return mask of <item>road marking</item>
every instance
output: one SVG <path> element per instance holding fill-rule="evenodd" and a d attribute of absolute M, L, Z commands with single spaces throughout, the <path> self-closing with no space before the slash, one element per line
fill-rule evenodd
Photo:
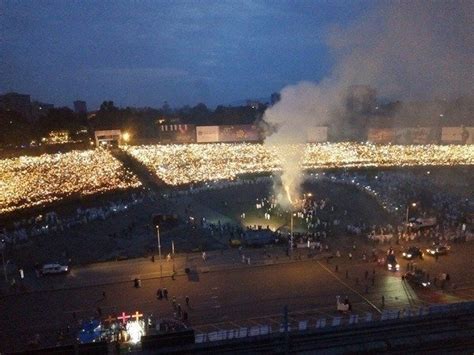
<path fill-rule="evenodd" d="M 376 305 L 363 295 L 345 282 L 323 264 L 319 261 L 317 261 L 317 263 L 342 284 L 362 298 L 370 305 L 380 314 L 383 312 L 376 306 Z"/>

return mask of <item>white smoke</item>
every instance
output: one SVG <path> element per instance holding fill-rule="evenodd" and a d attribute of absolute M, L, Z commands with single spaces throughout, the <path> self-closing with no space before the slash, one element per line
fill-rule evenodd
<path fill-rule="evenodd" d="M 450 98 L 464 94 L 472 95 L 474 91 L 473 87 L 474 29 L 472 18 L 474 18 L 474 1 L 411 1 L 384 2 L 361 19 L 345 28 L 332 28 L 327 35 L 327 44 L 336 61 L 333 72 L 325 79 L 318 83 L 304 82 L 285 87 L 281 92 L 281 100 L 265 112 L 264 120 L 279 130 L 266 139 L 265 144 L 278 146 L 282 163 L 282 184 L 290 189 L 291 196 L 298 196 L 302 179 L 301 162 L 304 153 L 303 149 L 293 151 L 284 147 L 288 144 L 302 144 L 306 142 L 307 127 L 331 125 L 334 134 L 334 129 L 346 129 L 348 123 L 344 121 L 346 110 L 344 92 L 352 85 L 368 85 L 376 89 L 379 96 L 406 100 L 444 98 Z"/>

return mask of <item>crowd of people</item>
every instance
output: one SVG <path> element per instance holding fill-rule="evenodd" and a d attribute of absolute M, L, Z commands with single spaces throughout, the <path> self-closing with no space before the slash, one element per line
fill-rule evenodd
<path fill-rule="evenodd" d="M 295 152 L 299 153 L 290 156 L 301 156 L 300 166 L 305 169 L 363 167 L 418 166 L 435 165 L 445 166 L 474 164 L 474 145 L 453 145 L 449 146 L 433 145 L 387 145 L 381 146 L 367 143 L 346 142 L 342 143 L 301 144 L 285 145 L 266 145 L 241 143 L 229 144 L 150 145 L 144 146 L 129 146 L 123 147 L 129 154 L 142 163 L 160 179 L 170 185 L 179 185 L 217 180 L 231 180 L 242 174 L 251 174 L 281 170 L 282 157 L 288 156 L 288 152 Z"/>
<path fill-rule="evenodd" d="M 415 166 L 437 165 L 448 166 L 474 164 L 474 145 L 452 145 L 448 146 L 428 145 L 399 146 L 395 145 L 380 146 L 367 143 L 344 142 L 300 145 L 279 145 L 275 146 L 256 144 L 203 144 L 128 146 L 122 147 L 126 152 L 142 163 L 161 180 L 172 186 L 206 182 L 219 180 L 224 181 L 234 180 L 242 174 L 268 173 L 281 170 L 283 153 L 288 151 L 303 152 L 299 165 L 306 169 L 360 167 Z M 72 196 L 90 195 L 100 192 L 121 190 L 141 186 L 140 180 L 107 151 L 102 149 L 95 150 L 73 151 L 67 153 L 45 154 L 38 157 L 23 156 L 18 158 L 0 160 L 0 213 L 4 213 L 47 204 Z"/>
<path fill-rule="evenodd" d="M 0 159 L 0 214 L 9 213 L 37 206 L 47 205 L 66 198 L 85 196 L 108 191 L 116 191 L 137 188 L 142 185 L 138 178 L 126 168 L 106 150 L 96 149 L 97 150 L 73 151 L 65 153 L 45 154 L 36 157 L 26 156 L 9 159 Z"/>
<path fill-rule="evenodd" d="M 20 219 L 16 221 L 9 227 L 4 227 L 0 230 L 0 234 L 7 244 L 15 244 L 28 241 L 30 238 L 48 234 L 64 232 L 76 226 L 89 223 L 89 222 L 99 220 L 105 220 L 113 215 L 127 210 L 130 207 L 142 203 L 144 199 L 149 197 L 147 192 L 142 191 L 132 193 L 129 197 L 114 201 L 110 201 L 101 206 L 83 208 L 79 207 L 72 213 L 68 213 L 64 214 L 53 211 L 38 215 L 34 217 Z"/>
<path fill-rule="evenodd" d="M 388 212 L 397 216 L 399 224 L 395 226 L 389 225 L 376 225 L 356 224 L 347 226 L 347 231 L 352 234 L 360 235 L 365 233 L 371 241 L 386 243 L 405 241 L 412 241 L 420 239 L 428 239 L 442 241 L 457 241 L 474 239 L 474 235 L 469 229 L 465 216 L 474 211 L 474 201 L 470 201 L 468 196 L 460 196 L 452 193 L 435 184 L 436 180 L 431 177 L 431 173 L 427 170 L 424 174 L 407 171 L 387 171 L 374 174 L 355 173 L 325 174 L 324 177 L 332 181 L 352 185 L 369 194 Z M 433 221 L 431 226 L 423 225 L 423 221 Z"/>

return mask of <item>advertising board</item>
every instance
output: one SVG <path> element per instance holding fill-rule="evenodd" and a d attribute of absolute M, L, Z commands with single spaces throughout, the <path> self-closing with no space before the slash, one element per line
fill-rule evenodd
<path fill-rule="evenodd" d="M 395 136 L 395 130 L 392 128 L 369 128 L 368 133 L 368 141 L 372 143 L 381 144 L 385 144 L 394 142 Z"/>
<path fill-rule="evenodd" d="M 253 125 L 223 125 L 219 127 L 219 142 L 255 142 L 260 140 L 259 132 L 257 126 Z"/>
<path fill-rule="evenodd" d="M 201 143 L 208 143 L 219 142 L 219 126 L 197 126 L 196 129 L 196 142 Z"/>
<path fill-rule="evenodd" d="M 399 144 L 425 144 L 434 143 L 437 141 L 436 136 L 436 129 L 432 127 L 411 127 L 407 128 L 402 128 L 396 129 L 396 135 L 395 142 Z"/>
<path fill-rule="evenodd" d="M 461 127 L 442 127 L 441 138 L 441 142 L 447 144 L 473 144 L 474 140 L 474 127 L 465 127 L 459 126 Z"/>

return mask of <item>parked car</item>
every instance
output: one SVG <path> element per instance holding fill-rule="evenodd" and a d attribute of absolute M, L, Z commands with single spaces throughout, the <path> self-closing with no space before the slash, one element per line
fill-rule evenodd
<path fill-rule="evenodd" d="M 387 269 L 390 271 L 398 271 L 400 270 L 400 266 L 398 263 L 394 254 L 388 254 L 386 260 Z"/>
<path fill-rule="evenodd" d="M 408 251 L 402 253 L 403 258 L 410 260 L 417 258 L 423 259 L 423 252 L 420 248 L 413 246 L 406 250 Z"/>
<path fill-rule="evenodd" d="M 422 273 L 416 272 L 407 272 L 404 276 L 403 274 L 403 279 L 405 280 L 415 287 L 426 288 L 430 286 L 430 282 L 425 280 L 425 279 Z"/>
<path fill-rule="evenodd" d="M 42 275 L 67 273 L 70 271 L 69 266 L 65 265 L 62 265 L 58 263 L 51 263 L 47 264 L 44 264 L 40 270 Z"/>
<path fill-rule="evenodd" d="M 427 249 L 426 250 L 427 254 L 432 256 L 441 255 L 447 255 L 450 248 L 448 245 L 436 245 L 432 247 Z"/>

